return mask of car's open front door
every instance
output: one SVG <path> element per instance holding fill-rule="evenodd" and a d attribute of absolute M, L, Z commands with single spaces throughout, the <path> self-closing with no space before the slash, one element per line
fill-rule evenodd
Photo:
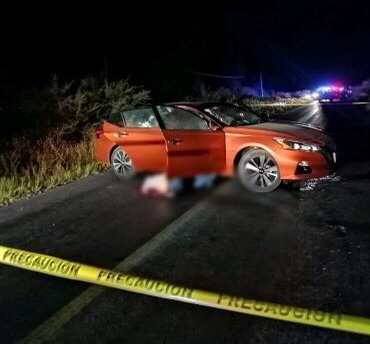
<path fill-rule="evenodd" d="M 112 141 L 119 145 L 127 153 L 133 164 L 136 170 L 155 171 L 166 171 L 167 167 L 167 155 L 165 139 L 156 117 L 152 108 L 140 108 L 138 109 L 124 111 L 120 114 L 122 121 L 118 121 L 113 124 L 105 122 L 103 129 L 104 133 Z"/>

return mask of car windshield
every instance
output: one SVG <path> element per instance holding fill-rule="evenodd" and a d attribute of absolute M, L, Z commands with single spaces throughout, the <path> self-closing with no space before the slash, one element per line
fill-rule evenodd
<path fill-rule="evenodd" d="M 205 109 L 204 111 L 227 126 L 233 126 L 248 125 L 257 124 L 263 121 L 260 117 L 247 110 L 236 106 L 230 105 L 218 105 Z"/>

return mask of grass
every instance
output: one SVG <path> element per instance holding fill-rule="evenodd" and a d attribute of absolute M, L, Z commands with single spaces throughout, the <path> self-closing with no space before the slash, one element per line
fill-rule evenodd
<path fill-rule="evenodd" d="M 0 156 L 0 206 L 9 204 L 17 200 L 37 194 L 54 187 L 65 184 L 72 181 L 106 169 L 106 166 L 95 161 L 93 157 L 93 134 L 90 130 L 84 132 L 81 139 L 77 141 L 70 141 L 62 139 L 56 131 L 49 133 L 44 139 L 34 142 L 30 139 L 24 138 L 13 139 L 5 148 Z"/>
<path fill-rule="evenodd" d="M 257 98 L 247 98 L 243 99 L 243 103 L 248 106 L 252 109 L 258 114 L 264 117 L 269 117 L 280 114 L 285 112 L 296 108 L 302 106 L 309 104 L 308 100 L 301 98 L 281 98 L 278 97 L 274 98 L 267 98 L 263 99 Z"/>
<path fill-rule="evenodd" d="M 54 76 L 49 85 L 20 87 L 14 96 L 6 103 L 1 111 L 1 116 L 8 125 L 0 128 L 2 132 L 0 146 L 0 207 L 22 198 L 28 197 L 54 187 L 105 169 L 105 165 L 97 163 L 93 157 L 93 133 L 82 129 L 98 124 L 108 114 L 116 112 L 128 107 L 146 104 L 150 101 L 150 91 L 131 85 L 127 79 L 116 80 L 109 82 L 102 76 L 90 76 L 74 81 L 63 81 Z M 16 135 L 14 139 L 6 139 L 11 135 Z"/>
<path fill-rule="evenodd" d="M 307 105 L 310 101 L 306 99 L 302 98 L 295 98 L 291 97 L 291 98 L 272 97 L 270 98 L 246 98 L 242 100 L 248 105 L 253 106 L 277 106 L 275 107 L 283 106 L 281 107 L 288 106 L 298 106 Z"/>

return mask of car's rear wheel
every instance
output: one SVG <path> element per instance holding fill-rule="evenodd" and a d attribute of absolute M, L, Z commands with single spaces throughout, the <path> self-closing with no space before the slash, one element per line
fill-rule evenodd
<path fill-rule="evenodd" d="M 118 146 L 113 151 L 111 155 L 110 161 L 113 173 L 118 179 L 125 180 L 131 179 L 135 174 L 135 169 L 133 164 L 132 161 L 128 155 L 122 148 Z"/>
<path fill-rule="evenodd" d="M 253 192 L 266 193 L 275 190 L 281 183 L 280 175 L 278 166 L 272 155 L 263 149 L 258 148 L 249 150 L 243 154 L 238 164 L 237 171 L 239 180 L 245 188 Z"/>

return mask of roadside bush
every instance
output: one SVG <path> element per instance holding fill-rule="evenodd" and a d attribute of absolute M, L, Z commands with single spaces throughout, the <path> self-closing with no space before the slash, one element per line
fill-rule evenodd
<path fill-rule="evenodd" d="M 79 131 L 88 124 L 94 124 L 98 122 L 111 112 L 115 112 L 127 107 L 132 107 L 147 103 L 150 99 L 150 92 L 129 84 L 128 80 L 120 80 L 109 83 L 104 82 L 103 78 L 90 76 L 80 80 L 79 83 L 72 82 L 62 83 L 54 76 L 48 89 L 49 97 L 49 106 L 50 112 L 55 118 L 60 131 L 67 134 L 73 132 Z"/>
<path fill-rule="evenodd" d="M 245 87 L 241 86 L 233 88 L 228 88 L 222 87 L 215 89 L 211 89 L 204 84 L 201 84 L 199 88 L 194 91 L 192 95 L 188 95 L 185 99 L 192 101 L 202 101 L 213 100 L 218 101 L 222 100 L 226 101 L 243 100 L 244 104 L 251 106 L 270 105 L 275 105 L 279 106 L 286 105 L 305 105 L 308 101 L 302 97 L 306 91 L 299 91 L 294 93 L 270 91 L 268 92 L 272 96 L 264 97 L 260 97 L 258 92 L 254 89 L 250 87 Z"/>
<path fill-rule="evenodd" d="M 124 108 L 147 103 L 150 99 L 150 92 L 139 87 L 131 85 L 127 79 L 114 81 L 107 83 L 103 77 L 90 76 L 74 81 L 62 81 L 54 75 L 49 84 L 44 87 L 27 86 L 11 99 L 6 98 L 10 103 L 1 110 L 0 115 L 2 136 L 8 140 L 10 136 L 24 135 L 28 137 L 39 137 L 48 133 L 49 129 L 58 127 L 61 133 L 68 134 L 81 132 L 84 127 L 98 122 L 112 111 L 118 111 Z"/>
<path fill-rule="evenodd" d="M 104 170 L 105 166 L 95 161 L 92 154 L 93 140 L 93 132 L 90 130 L 85 130 L 82 134 L 82 139 L 78 142 L 72 142 L 62 139 L 52 131 L 42 139 L 39 140 L 34 143 L 30 140 L 23 137 L 15 139 L 11 143 L 13 148 L 0 156 L 0 206 L 10 203 L 18 199 L 30 196 L 56 186 L 61 185 L 96 172 Z"/>
<path fill-rule="evenodd" d="M 0 206 L 10 203 L 20 198 L 26 197 L 105 169 L 105 166 L 95 161 L 93 157 L 93 126 L 111 112 L 146 103 L 151 99 L 149 91 L 133 86 L 126 80 L 120 80 L 109 83 L 104 82 L 104 78 L 94 77 L 89 77 L 82 79 L 78 82 L 61 82 L 54 76 L 49 86 L 41 90 L 34 88 L 26 90 L 22 95 L 18 110 L 22 115 L 14 113 L 15 117 L 25 119 L 18 127 L 18 133 L 0 144 Z"/>
<path fill-rule="evenodd" d="M 229 101 L 235 97 L 234 92 L 230 89 L 222 87 L 215 90 L 213 90 L 208 87 L 204 84 L 202 83 L 199 88 L 200 89 L 195 89 L 195 90 L 192 95 L 185 96 L 185 100 L 192 101 L 212 101 L 227 100 Z"/>

